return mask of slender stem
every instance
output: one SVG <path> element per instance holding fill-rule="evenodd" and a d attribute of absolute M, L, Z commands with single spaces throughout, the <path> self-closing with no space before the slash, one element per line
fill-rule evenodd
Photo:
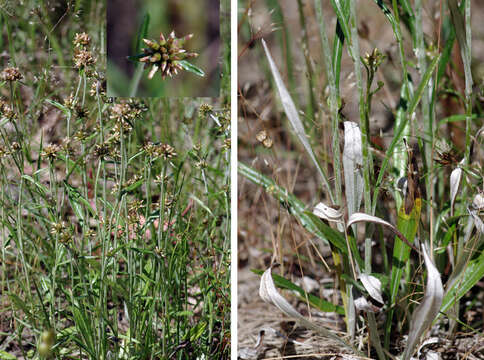
<path fill-rule="evenodd" d="M 465 60 L 463 61 L 464 67 L 465 82 L 466 124 L 466 149 L 465 156 L 467 164 L 470 164 L 471 160 L 470 146 L 471 142 L 471 129 L 472 103 L 472 91 L 473 83 L 471 67 L 471 47 L 472 43 L 471 22 L 471 0 L 465 0 L 465 25 L 466 45 L 462 55 Z"/>
<path fill-rule="evenodd" d="M 335 201 L 337 206 L 342 206 L 341 199 L 341 192 L 342 188 L 341 181 L 341 160 L 339 144 L 339 108 L 340 98 L 338 89 L 336 83 L 336 77 L 332 65 L 333 64 L 328 38 L 326 32 L 326 26 L 322 10 L 321 1 L 319 0 L 314 1 L 319 27 L 326 73 L 329 89 L 329 104 L 331 116 L 332 140 L 333 138 L 332 146 L 334 163 L 333 167 L 335 176 Z"/>

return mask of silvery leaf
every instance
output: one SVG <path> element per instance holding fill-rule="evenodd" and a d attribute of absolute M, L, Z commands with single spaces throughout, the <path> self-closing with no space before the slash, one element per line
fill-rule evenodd
<path fill-rule="evenodd" d="M 359 127 L 356 123 L 348 121 L 344 121 L 344 137 L 343 162 L 344 175 L 348 213 L 349 216 L 358 211 L 360 207 L 363 194 L 363 179 L 362 170 L 363 160 L 362 149 L 361 132 Z"/>
<path fill-rule="evenodd" d="M 395 234 L 410 247 L 414 248 L 402 233 L 394 226 L 390 223 L 378 217 L 370 215 L 363 213 L 354 213 L 349 217 L 347 225 L 346 223 L 347 228 L 353 224 L 359 222 L 370 222 L 375 223 L 389 227 L 392 231 Z"/>
<path fill-rule="evenodd" d="M 461 180 L 463 170 L 459 167 L 457 167 L 457 168 L 453 170 L 450 176 L 450 194 L 451 216 L 453 216 L 454 212 L 454 204 L 455 200 Z"/>
<path fill-rule="evenodd" d="M 359 311 L 372 312 L 374 312 L 374 310 L 371 303 L 370 303 L 362 296 L 361 296 L 354 300 L 354 304 L 355 308 Z"/>
<path fill-rule="evenodd" d="M 439 313 L 443 298 L 443 287 L 440 274 L 427 253 L 427 249 L 424 243 L 422 245 L 422 252 L 424 257 L 424 261 L 427 269 L 427 280 L 424 297 L 421 303 L 416 309 L 412 315 L 407 345 L 401 359 L 406 360 L 410 359 L 421 336 L 430 326 Z"/>
<path fill-rule="evenodd" d="M 381 304 L 385 304 L 382 297 L 381 286 L 381 281 L 377 278 L 371 275 L 370 275 L 363 273 L 359 275 L 360 280 L 370 296 Z"/>
<path fill-rule="evenodd" d="M 259 293 L 260 297 L 266 302 L 275 306 L 285 314 L 299 321 L 303 326 L 316 332 L 323 336 L 328 337 L 336 341 L 359 354 L 359 352 L 353 348 L 350 344 L 346 343 L 342 338 L 336 335 L 329 330 L 307 319 L 298 312 L 277 290 L 273 281 L 271 273 L 271 268 L 268 268 L 262 275 L 260 284 Z"/>
<path fill-rule="evenodd" d="M 468 208 L 468 211 L 472 217 L 474 221 L 474 223 L 476 227 L 481 234 L 484 233 L 484 223 L 478 215 L 477 212 L 477 210 L 472 210 Z"/>
<path fill-rule="evenodd" d="M 477 210 L 481 210 L 484 209 L 484 198 L 483 194 L 479 193 L 477 194 L 476 194 L 473 200 L 473 204 L 472 202 L 473 207 Z"/>
<path fill-rule="evenodd" d="M 335 221 L 339 222 L 342 221 L 343 213 L 339 210 L 332 208 L 321 202 L 314 207 L 313 214 L 325 220 L 331 221 Z"/>
<path fill-rule="evenodd" d="M 286 88 L 276 65 L 264 40 L 262 39 L 262 44 L 277 88 L 279 93 L 280 99 L 287 117 L 289 120 L 298 138 L 301 142 L 318 170 L 323 179 L 328 190 L 329 197 L 333 200 L 332 192 L 328 180 L 316 158 L 307 138 L 303 124 L 299 117 L 296 107 L 289 93 Z"/>

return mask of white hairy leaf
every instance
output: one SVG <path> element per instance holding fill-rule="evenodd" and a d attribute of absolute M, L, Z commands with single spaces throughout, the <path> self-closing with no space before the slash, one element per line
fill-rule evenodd
<path fill-rule="evenodd" d="M 339 210 L 334 209 L 321 202 L 314 207 L 313 214 L 323 219 L 330 221 L 334 221 L 338 222 L 342 221 L 343 213 Z"/>
<path fill-rule="evenodd" d="M 268 268 L 262 275 L 260 284 L 259 293 L 260 297 L 266 302 L 275 306 L 285 314 L 299 321 L 303 326 L 316 332 L 323 336 L 328 337 L 342 344 L 346 347 L 358 353 L 355 349 L 340 337 L 336 335 L 329 330 L 307 319 L 296 310 L 277 290 L 273 281 L 271 273 L 271 268 Z"/>
<path fill-rule="evenodd" d="M 366 274 L 364 273 L 360 273 L 359 277 L 364 287 L 367 291 L 370 296 L 381 304 L 385 304 L 384 303 L 382 296 L 381 285 L 381 281 L 377 278 L 371 275 Z"/>
<path fill-rule="evenodd" d="M 348 215 L 350 216 L 359 210 L 363 195 L 363 185 L 364 187 L 362 171 L 363 160 L 361 134 L 360 128 L 356 123 L 348 121 L 344 121 L 344 136 L 343 163 L 345 186 L 345 191 L 348 209 Z"/>
<path fill-rule="evenodd" d="M 430 258 L 427 251 L 425 244 L 422 244 L 422 252 L 424 257 L 424 261 L 427 269 L 427 281 L 423 300 L 412 315 L 407 345 L 403 354 L 402 360 L 406 360 L 410 359 L 415 350 L 421 336 L 430 326 L 439 313 L 443 298 L 444 292 L 440 274 Z"/>
<path fill-rule="evenodd" d="M 457 168 L 453 170 L 450 176 L 450 198 L 451 212 L 451 216 L 453 216 L 454 212 L 454 204 L 455 200 L 459 187 L 461 181 L 462 175 L 463 170 L 459 167 L 457 167 Z"/>

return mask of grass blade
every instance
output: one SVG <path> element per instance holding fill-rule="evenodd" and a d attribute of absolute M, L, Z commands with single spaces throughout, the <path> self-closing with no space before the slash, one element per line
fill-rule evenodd
<path fill-rule="evenodd" d="M 296 135 L 303 145 L 322 178 L 328 192 L 330 199 L 334 204 L 334 197 L 328 179 L 316 158 L 306 135 L 303 124 L 300 119 L 294 103 L 289 93 L 286 88 L 275 63 L 264 40 L 261 39 L 270 67 L 283 107 Z"/>

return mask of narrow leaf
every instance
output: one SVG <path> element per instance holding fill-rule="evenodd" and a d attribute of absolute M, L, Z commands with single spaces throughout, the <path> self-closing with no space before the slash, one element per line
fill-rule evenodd
<path fill-rule="evenodd" d="M 315 165 L 325 184 L 332 202 L 334 202 L 334 198 L 328 180 L 315 156 L 311 146 L 307 138 L 302 121 L 300 119 L 295 105 L 289 93 L 286 88 L 276 65 L 264 40 L 262 38 L 262 44 L 277 88 L 285 112 L 293 128 L 296 135 L 301 142 Z"/>
<path fill-rule="evenodd" d="M 419 340 L 422 335 L 430 326 L 439 313 L 443 298 L 443 287 L 440 274 L 427 253 L 426 245 L 422 244 L 422 252 L 424 257 L 424 261 L 427 269 L 427 281 L 424 298 L 422 302 L 413 313 L 411 322 L 410 323 L 410 329 L 407 344 L 403 356 L 403 360 L 408 360 L 414 352 Z"/>
<path fill-rule="evenodd" d="M 201 69 L 193 64 L 185 60 L 178 60 L 177 62 L 181 65 L 184 70 L 185 70 L 201 77 L 203 77 L 205 76 L 205 72 Z"/>

